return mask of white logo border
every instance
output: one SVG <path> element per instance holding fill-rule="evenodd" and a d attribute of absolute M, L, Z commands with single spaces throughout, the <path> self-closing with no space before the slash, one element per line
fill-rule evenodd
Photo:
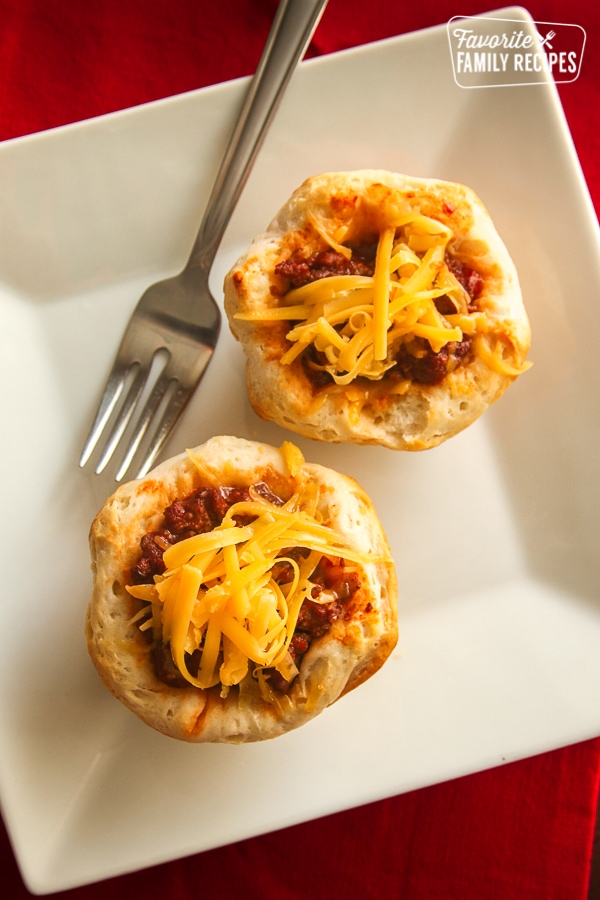
<path fill-rule="evenodd" d="M 562 23 L 537 21 L 526 19 L 509 19 L 501 17 L 482 16 L 474 15 L 469 16 L 455 15 L 448 20 L 446 28 L 454 80 L 457 86 L 466 90 L 475 89 L 507 87 L 524 87 L 548 84 L 569 84 L 577 80 L 580 74 L 587 37 L 587 33 L 583 27 L 574 23 Z M 521 82 L 510 82 L 499 84 L 475 84 L 471 85 L 463 84 L 458 80 L 452 46 L 451 25 L 457 21 L 474 20 L 481 21 L 504 22 L 526 25 L 560 26 L 580 29 L 583 34 L 583 41 L 577 71 L 574 77 L 570 79 L 555 79 L 550 70 L 545 70 L 546 77 L 540 80 Z"/>

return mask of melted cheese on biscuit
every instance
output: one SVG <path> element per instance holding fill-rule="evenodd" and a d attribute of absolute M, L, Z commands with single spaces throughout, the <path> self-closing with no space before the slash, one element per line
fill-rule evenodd
<path fill-rule="evenodd" d="M 363 565 L 372 562 L 390 562 L 387 557 L 377 557 L 355 551 L 342 540 L 332 528 L 320 522 L 317 509 L 318 486 L 308 483 L 301 485 L 283 506 L 279 507 L 263 499 L 238 502 L 230 507 L 220 526 L 171 545 L 162 555 L 167 570 L 151 584 L 126 587 L 131 595 L 150 604 L 135 619 L 143 619 L 142 630 L 152 627 L 154 636 L 169 644 L 174 662 L 186 681 L 202 690 L 220 683 L 225 690 L 243 680 L 252 664 L 253 670 L 274 667 L 289 681 L 297 673 L 288 652 L 302 603 L 313 595 L 311 578 L 323 556 Z M 293 576 L 289 583 L 279 584 L 275 571 L 283 562 L 289 565 Z M 196 676 L 187 668 L 187 654 L 200 652 L 200 664 Z M 297 471 L 300 451 L 287 444 L 284 454 Z M 285 553 L 293 548 L 303 548 L 305 554 L 298 559 Z M 333 598 L 323 591 L 319 599 L 325 603 Z M 250 524 L 235 524 L 239 517 Z"/>
<path fill-rule="evenodd" d="M 445 252 L 453 234 L 450 228 L 434 219 L 415 212 L 398 225 L 385 228 L 380 233 L 373 276 L 335 275 L 323 278 L 289 291 L 283 299 L 283 305 L 264 310 L 236 314 L 236 318 L 252 321 L 282 321 L 297 322 L 285 336 L 292 346 L 281 356 L 281 364 L 289 365 L 312 345 L 325 357 L 322 366 L 311 362 L 314 368 L 328 372 L 337 385 L 347 386 L 360 376 L 377 382 L 393 366 L 401 343 L 417 338 L 426 340 L 435 354 L 449 343 L 462 341 L 464 335 L 487 335 L 490 329 L 485 314 L 468 312 L 468 298 L 465 291 L 445 264 Z M 473 344 L 475 354 L 496 371 L 515 377 L 530 366 L 509 359 L 490 345 L 491 335 L 487 339 L 475 340 Z M 323 225 L 311 219 L 311 223 L 332 249 L 343 250 L 347 259 L 350 251 L 327 233 Z M 449 297 L 455 312 L 444 315 L 438 311 L 435 301 L 441 297 Z"/>

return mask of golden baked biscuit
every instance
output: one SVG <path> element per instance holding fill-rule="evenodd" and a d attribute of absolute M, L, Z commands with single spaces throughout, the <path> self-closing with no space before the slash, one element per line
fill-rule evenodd
<path fill-rule="evenodd" d="M 89 536 L 95 587 L 85 620 L 88 648 L 96 668 L 112 693 L 148 724 L 164 734 L 190 742 L 247 742 L 276 737 L 305 723 L 379 670 L 397 641 L 397 591 L 395 571 L 386 537 L 370 499 L 354 480 L 322 466 L 306 463 L 299 450 L 286 442 L 280 449 L 223 435 L 158 466 L 144 478 L 119 487 L 97 515 Z"/>
<path fill-rule="evenodd" d="M 378 444 L 395 449 L 416 450 L 434 447 L 475 421 L 529 365 L 525 360 L 530 344 L 530 329 L 515 267 L 487 212 L 473 191 L 463 185 L 366 169 L 347 173 L 326 173 L 308 179 L 290 198 L 264 233 L 258 236 L 225 278 L 225 307 L 231 329 L 247 355 L 247 387 L 251 405 L 260 416 L 308 437 L 327 441 Z"/>

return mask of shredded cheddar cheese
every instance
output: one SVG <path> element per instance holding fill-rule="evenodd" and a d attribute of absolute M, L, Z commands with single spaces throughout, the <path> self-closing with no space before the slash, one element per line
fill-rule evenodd
<path fill-rule="evenodd" d="M 281 305 L 265 310 L 237 313 L 235 318 L 263 322 L 287 321 L 294 324 L 285 335 L 290 345 L 281 358 L 282 365 L 289 365 L 312 345 L 322 354 L 323 363 L 310 365 L 328 373 L 336 384 L 347 387 L 358 377 L 378 381 L 394 366 L 400 345 L 415 338 L 423 339 L 436 354 L 450 342 L 461 342 L 464 336 L 478 336 L 473 342 L 474 354 L 495 371 L 515 377 L 530 366 L 508 358 L 496 344 L 484 313 L 469 312 L 466 292 L 445 263 L 445 254 L 453 233 L 445 224 L 414 211 L 380 232 L 373 276 L 334 275 L 316 280 L 288 291 Z M 334 236 L 328 234 L 323 224 L 310 215 L 310 223 L 329 246 L 351 259 L 351 249 L 341 244 L 343 228 Z M 435 300 L 446 297 L 454 309 L 452 313 L 440 314 Z"/>
<path fill-rule="evenodd" d="M 169 546 L 164 553 L 165 573 L 154 576 L 154 583 L 128 586 L 128 593 L 148 604 L 133 618 L 142 630 L 152 628 L 154 637 L 170 644 L 172 658 L 183 678 L 202 690 L 221 683 L 223 692 L 244 680 L 251 666 L 254 673 L 273 666 L 289 681 L 297 672 L 288 651 L 302 603 L 312 596 L 312 576 L 323 557 L 344 559 L 346 563 L 364 565 L 370 562 L 390 562 L 386 557 L 377 557 L 351 549 L 333 529 L 318 519 L 318 485 L 301 482 L 292 497 L 280 507 L 262 498 L 236 502 L 230 507 L 221 524 L 209 532 L 201 533 Z M 287 465 L 297 473 L 303 460 L 299 450 L 287 442 L 282 449 Z M 280 584 L 275 571 L 285 562 L 293 573 L 291 581 Z M 201 652 L 197 675 L 189 671 L 187 661 L 194 651 Z M 292 548 L 302 548 L 304 552 L 298 559 L 285 553 Z M 326 602 L 330 598 L 324 590 L 315 602 Z M 263 695 L 269 695 L 264 678 L 259 678 Z M 236 524 L 240 517 L 250 524 Z"/>

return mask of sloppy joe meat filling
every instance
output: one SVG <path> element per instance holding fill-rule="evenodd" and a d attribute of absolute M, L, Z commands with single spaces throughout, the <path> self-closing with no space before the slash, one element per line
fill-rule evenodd
<path fill-rule="evenodd" d="M 236 503 L 249 500 L 258 495 L 277 506 L 283 506 L 283 500 L 274 494 L 265 482 L 258 482 L 250 488 L 236 487 L 201 488 L 183 499 L 176 499 L 165 511 L 161 528 L 147 533 L 141 538 L 141 556 L 131 568 L 130 575 L 132 584 L 149 584 L 166 570 L 162 555 L 168 547 L 194 535 L 208 532 L 220 525 L 230 507 Z M 324 556 L 310 579 L 315 585 L 311 593 L 315 601 L 324 590 L 335 599 L 319 603 L 306 599 L 301 608 L 289 649 L 290 656 L 298 668 L 312 642 L 328 633 L 334 623 L 344 612 L 345 605 L 355 594 L 360 584 L 357 572 L 346 569 L 342 559 L 330 560 Z M 189 687 L 189 683 L 180 673 L 172 659 L 169 645 L 152 639 L 150 658 L 156 677 L 171 687 Z M 274 669 L 268 669 L 269 685 L 280 694 L 289 691 L 293 681 L 288 681 Z M 292 580 L 293 574 L 291 565 L 283 560 L 272 572 L 277 584 L 283 585 Z M 188 670 L 193 673 L 197 670 L 200 659 L 200 651 L 187 656 Z M 296 547 L 285 551 L 282 555 L 300 558 L 309 552 Z M 241 520 L 236 524 L 246 524 Z"/>
<path fill-rule="evenodd" d="M 275 274 L 288 280 L 291 288 L 297 288 L 320 279 L 336 275 L 353 275 L 374 276 L 377 243 L 374 241 L 353 246 L 351 259 L 347 259 L 342 253 L 330 248 L 316 252 L 306 257 L 297 252 L 275 266 Z M 464 362 L 470 356 L 472 338 L 465 335 L 462 341 L 450 342 L 438 352 L 434 352 L 428 342 L 418 338 L 401 346 L 396 357 L 396 361 L 388 376 L 393 380 L 408 379 L 418 384 L 433 385 L 440 383 L 446 375 Z M 475 312 L 484 281 L 479 273 L 447 252 L 445 256 L 445 264 L 469 296 L 469 312 Z M 324 387 L 333 383 L 332 377 L 320 368 L 315 368 L 311 363 L 319 366 L 323 361 L 323 355 L 312 346 L 303 355 L 304 369 L 315 387 Z M 443 314 L 454 312 L 454 308 L 446 298 L 442 297 L 435 302 L 439 312 Z"/>
<path fill-rule="evenodd" d="M 338 251 L 330 248 L 316 252 L 306 258 L 298 254 L 294 255 L 278 264 L 275 269 L 275 274 L 287 278 L 291 286 L 296 288 L 323 278 L 335 275 L 355 275 L 372 276 L 374 272 L 377 244 L 373 242 L 366 244 L 360 244 L 352 248 L 352 258 L 348 259 Z"/>

